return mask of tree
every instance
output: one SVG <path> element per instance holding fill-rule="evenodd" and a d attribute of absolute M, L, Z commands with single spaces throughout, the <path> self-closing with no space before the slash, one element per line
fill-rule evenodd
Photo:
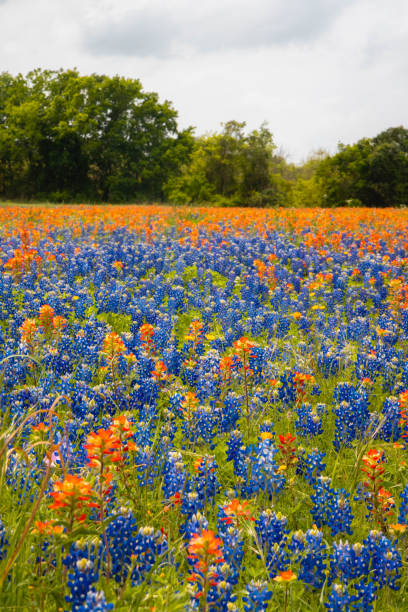
<path fill-rule="evenodd" d="M 203 202 L 219 204 L 234 204 L 248 206 L 281 205 L 287 202 L 287 196 L 291 184 L 281 176 L 280 169 L 283 160 L 275 155 L 276 146 L 271 133 L 265 124 L 246 135 L 244 122 L 230 121 L 223 125 L 223 132 L 206 135 L 196 139 L 194 149 L 189 163 L 184 166 L 180 176 L 173 178 L 166 184 L 165 191 L 170 200 L 180 203 Z"/>
<path fill-rule="evenodd" d="M 157 94 L 143 92 L 141 84 L 138 80 L 100 75 L 80 76 L 76 70 L 44 71 L 36 70 L 25 76 L 13 77 L 7 73 L 0 74 L 0 194 L 9 197 L 51 197 L 57 193 L 72 199 L 80 197 L 99 200 L 122 200 L 163 197 L 163 184 L 179 171 L 180 165 L 188 159 L 193 145 L 192 129 L 179 131 L 177 127 L 177 113 L 169 102 L 160 103 Z"/>
<path fill-rule="evenodd" d="M 328 206 L 343 205 L 351 201 L 357 201 L 366 206 L 399 206 L 408 203 L 408 131 L 402 127 L 388 129 L 372 139 L 362 139 L 353 145 L 340 145 L 338 151 L 334 156 L 324 159 L 316 170 L 316 177 L 320 180 L 324 195 L 324 201 Z"/>

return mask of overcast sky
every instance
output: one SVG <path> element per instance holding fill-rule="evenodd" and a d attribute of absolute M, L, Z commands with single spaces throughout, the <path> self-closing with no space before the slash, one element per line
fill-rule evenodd
<path fill-rule="evenodd" d="M 246 122 L 249 130 L 267 121 L 277 143 L 292 161 L 299 162 L 319 147 L 334 152 L 338 142 L 351 143 L 365 136 L 372 136 L 389 127 L 408 124 L 408 0 L 207 0 L 200 4 L 193 0 L 0 0 L 0 71 L 25 73 L 34 68 L 78 68 L 81 73 L 117 74 L 140 79 L 145 90 L 158 92 L 161 100 L 170 99 L 178 112 L 180 126 L 196 126 L 196 134 L 220 130 L 220 123 L 233 119 Z"/>

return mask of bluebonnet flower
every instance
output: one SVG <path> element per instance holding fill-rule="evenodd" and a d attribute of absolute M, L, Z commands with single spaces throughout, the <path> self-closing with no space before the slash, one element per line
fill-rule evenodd
<path fill-rule="evenodd" d="M 330 487 L 330 478 L 324 477 L 319 477 L 313 486 L 315 493 L 310 496 L 314 504 L 313 508 L 310 510 L 315 524 L 319 527 L 326 525 L 330 526 L 332 536 L 345 532 L 351 535 L 351 523 L 353 519 L 349 501 L 350 495 L 343 489 L 335 490 Z"/>
<path fill-rule="evenodd" d="M 241 396 L 234 392 L 229 392 L 225 397 L 222 405 L 220 411 L 220 419 L 219 428 L 220 432 L 229 432 L 235 427 L 237 422 L 241 415 L 240 406 L 242 400 Z"/>
<path fill-rule="evenodd" d="M 200 511 L 204 509 L 204 498 L 195 490 L 194 486 L 190 480 L 187 481 L 186 491 L 182 498 L 181 512 L 189 519 Z"/>
<path fill-rule="evenodd" d="M 260 441 L 259 445 L 254 450 L 254 455 L 251 462 L 250 480 L 246 488 L 249 496 L 261 490 L 267 493 L 270 498 L 280 493 L 285 485 L 285 477 L 278 470 L 279 466 L 275 459 L 275 455 L 278 453 L 279 449 L 275 447 L 270 439 L 267 438 Z"/>
<path fill-rule="evenodd" d="M 268 607 L 269 602 L 272 596 L 272 591 L 268 587 L 268 583 L 263 580 L 251 580 L 251 582 L 246 585 L 246 592 L 243 598 L 245 612 L 266 612 Z"/>
<path fill-rule="evenodd" d="M 286 549 L 286 543 L 288 530 L 286 528 L 287 521 L 285 516 L 281 515 L 280 513 L 276 514 L 270 510 L 264 510 L 256 522 L 256 532 L 264 555 L 266 566 L 272 578 L 280 571 L 286 570 L 290 561 Z"/>
<path fill-rule="evenodd" d="M 348 447 L 356 439 L 363 439 L 370 424 L 370 414 L 368 410 L 368 398 L 365 389 L 356 389 L 349 383 L 339 383 L 334 390 L 334 397 L 335 405 L 332 412 L 336 415 L 335 426 L 335 436 L 333 444 L 336 451 L 343 447 Z"/>
<path fill-rule="evenodd" d="M 332 584 L 331 590 L 328 601 L 325 606 L 329 612 L 346 612 L 350 609 L 349 605 L 352 600 L 345 586 L 338 583 Z"/>
<path fill-rule="evenodd" d="M 205 456 L 198 458 L 195 463 L 196 474 L 193 479 L 191 485 L 195 491 L 199 494 L 200 498 L 206 503 L 213 500 L 220 487 L 217 474 L 218 467 L 214 457 L 206 455 Z"/>
<path fill-rule="evenodd" d="M 378 531 L 371 531 L 363 543 L 368 549 L 370 554 L 371 562 L 372 579 L 380 588 L 387 586 L 393 590 L 398 590 L 400 587 L 397 582 L 401 575 L 402 562 L 400 553 L 395 547 L 391 540 Z"/>
<path fill-rule="evenodd" d="M 108 612 L 114 609 L 114 603 L 107 603 L 105 595 L 103 591 L 90 590 L 87 594 L 86 598 L 83 605 L 81 605 L 77 608 L 77 612 Z"/>
<path fill-rule="evenodd" d="M 168 453 L 168 457 L 163 470 L 164 481 L 163 486 L 163 490 L 164 496 L 168 499 L 173 496 L 176 492 L 181 493 L 184 489 L 187 476 L 181 454 L 173 451 Z"/>
<path fill-rule="evenodd" d="M 238 430 L 234 430 L 230 435 L 227 444 L 227 460 L 230 461 L 232 460 L 234 465 L 234 472 L 236 476 L 246 480 L 248 472 L 248 461 L 246 448 L 243 444 L 242 435 Z"/>
<path fill-rule="evenodd" d="M 111 561 L 111 572 L 117 582 L 122 583 L 126 578 L 130 570 L 136 542 L 135 534 L 137 529 L 136 521 L 131 512 L 123 508 L 122 513 L 115 517 L 113 521 L 109 523 L 106 532 L 109 549 L 109 553 Z"/>
<path fill-rule="evenodd" d="M 399 424 L 401 407 L 400 409 L 399 401 L 397 397 L 388 397 L 384 400 L 380 418 L 380 426 L 376 434 L 376 438 L 380 438 L 388 442 L 391 441 L 396 441 L 400 439 L 401 435 L 401 430 Z"/>
<path fill-rule="evenodd" d="M 303 448 L 299 446 L 298 451 L 298 463 L 296 473 L 303 476 L 308 483 L 312 485 L 316 483 L 317 479 L 322 473 L 326 466 L 323 460 L 326 454 L 323 452 L 315 448 L 307 454 Z"/>
<path fill-rule="evenodd" d="M 323 374 L 327 378 L 336 375 L 339 371 L 342 361 L 342 354 L 334 348 L 330 347 L 322 346 L 322 347 L 317 356 L 317 364 L 319 369 Z"/>
<path fill-rule="evenodd" d="M 347 540 L 344 544 L 341 540 L 340 542 L 333 542 L 333 551 L 331 555 L 331 580 L 340 579 L 346 583 L 361 577 L 368 577 L 370 570 L 370 554 L 368 548 L 363 544 L 357 543 L 353 544 L 349 544 Z"/>
<path fill-rule="evenodd" d="M 401 493 L 400 496 L 401 501 L 399 511 L 398 522 L 401 524 L 407 524 L 408 520 L 408 486 L 407 484 Z"/>
<path fill-rule="evenodd" d="M 229 567 L 228 580 L 232 585 L 236 585 L 238 582 L 242 565 L 244 550 L 244 541 L 240 530 L 232 525 L 222 522 L 222 518 L 219 517 L 218 524 L 220 528 L 219 532 L 223 542 L 223 558 Z"/>
<path fill-rule="evenodd" d="M 144 575 L 152 569 L 156 565 L 160 565 L 160 562 L 165 563 L 164 559 L 168 549 L 166 536 L 159 530 L 147 526 L 139 529 L 136 535 L 133 549 L 132 570 L 131 574 L 132 584 L 139 584 L 144 580 Z"/>
<path fill-rule="evenodd" d="M 299 580 L 301 580 L 314 589 L 321 589 L 326 577 L 327 557 L 327 549 L 326 545 L 323 541 L 323 533 L 315 526 L 307 531 L 304 536 L 305 542 L 305 547 L 301 556 L 299 572 Z"/>
<path fill-rule="evenodd" d="M 64 565 L 69 569 L 67 585 L 71 594 L 66 596 L 66 601 L 71 603 L 73 612 L 78 612 L 86 600 L 88 592 L 91 590 L 92 585 L 98 581 L 99 577 L 99 560 L 96 553 L 96 543 L 88 546 L 84 541 L 80 540 L 71 546 L 70 551 L 63 561 Z"/>
<path fill-rule="evenodd" d="M 5 558 L 7 554 L 7 550 L 9 543 L 7 537 L 6 530 L 3 523 L 1 519 L 0 520 L 0 561 Z"/>
<path fill-rule="evenodd" d="M 317 436 L 323 432 L 322 422 L 317 410 L 312 408 L 311 404 L 303 404 L 298 407 L 297 412 L 298 417 L 295 423 L 295 427 L 298 434 L 307 437 Z"/>
<path fill-rule="evenodd" d="M 194 514 L 180 526 L 180 533 L 185 536 L 186 540 L 190 540 L 194 534 L 201 533 L 202 530 L 206 530 L 208 527 L 208 521 L 202 513 L 198 511 L 196 514 Z"/>

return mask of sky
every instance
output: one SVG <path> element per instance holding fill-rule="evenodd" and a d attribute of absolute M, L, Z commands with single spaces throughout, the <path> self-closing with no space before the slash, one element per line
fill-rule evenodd
<path fill-rule="evenodd" d="M 190 0 L 0 0 L 0 71 L 25 74 L 35 68 L 60 69 L 77 68 L 81 74 L 99 73 L 140 79 L 144 91 L 156 91 L 161 101 L 170 100 L 179 114 L 179 127 L 195 126 L 197 135 L 222 130 L 221 123 L 231 120 L 246 121 L 247 130 L 257 129 L 265 120 L 280 150 L 291 162 L 300 163 L 319 148 L 334 153 L 339 142 L 350 144 L 363 137 L 371 137 L 388 128 L 401 125 L 408 127 L 408 2 L 404 0 L 208 0 L 200 3 Z"/>

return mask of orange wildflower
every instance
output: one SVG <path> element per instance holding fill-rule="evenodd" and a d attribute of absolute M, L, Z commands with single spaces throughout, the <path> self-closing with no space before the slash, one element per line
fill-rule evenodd
<path fill-rule="evenodd" d="M 54 309 L 49 305 L 45 304 L 40 307 L 39 312 L 39 319 L 40 323 L 44 330 L 49 331 L 52 326 L 52 324 L 55 313 Z"/>
<path fill-rule="evenodd" d="M 32 431 L 35 432 L 46 432 L 51 428 L 42 422 L 41 422 L 37 425 L 33 425 L 32 427 Z"/>
<path fill-rule="evenodd" d="M 226 522 L 228 524 L 233 524 L 233 519 L 238 519 L 238 517 L 242 517 L 245 520 L 249 520 L 253 521 L 255 520 L 251 515 L 250 508 L 246 507 L 249 505 L 249 501 L 245 501 L 241 502 L 239 499 L 235 498 L 228 504 L 223 507 L 223 511 L 227 516 L 221 519 L 221 520 Z"/>
<path fill-rule="evenodd" d="M 63 328 L 67 326 L 67 320 L 63 317 L 59 315 L 53 317 L 52 321 L 52 325 L 55 331 L 57 332 L 61 332 Z"/>
<path fill-rule="evenodd" d="M 166 365 L 161 360 L 157 360 L 159 361 L 156 361 L 154 370 L 151 373 L 158 383 L 163 382 L 168 378 L 167 369 Z"/>
<path fill-rule="evenodd" d="M 378 451 L 375 449 L 370 449 L 366 455 L 364 455 L 362 461 L 366 467 L 362 467 L 362 471 L 366 473 L 368 477 L 371 481 L 377 480 L 385 471 L 384 467 L 382 467 L 381 463 L 383 459 L 383 451 Z M 367 486 L 367 483 L 363 483 Z"/>
<path fill-rule="evenodd" d="M 33 535 L 37 533 L 41 535 L 60 535 L 64 532 L 64 527 L 60 525 L 55 525 L 55 522 L 52 520 L 42 522 L 36 520 L 34 529 L 32 531 Z"/>
<path fill-rule="evenodd" d="M 272 579 L 275 581 L 281 583 L 288 583 L 297 579 L 297 575 L 295 574 L 290 570 L 285 570 L 287 571 L 281 571 L 277 576 Z"/>
<path fill-rule="evenodd" d="M 180 408 L 185 417 L 188 418 L 191 416 L 191 412 L 199 405 L 199 400 L 194 392 L 188 391 L 184 399 L 181 403 Z"/>
<path fill-rule="evenodd" d="M 142 344 L 146 346 L 150 346 L 152 344 L 154 332 L 154 328 L 152 324 L 145 323 L 140 327 L 139 331 L 141 339 Z"/>
<path fill-rule="evenodd" d="M 64 480 L 55 483 L 53 492 L 50 493 L 54 500 L 48 508 L 62 511 L 67 510 L 76 521 L 83 522 L 86 518 L 87 514 L 86 509 L 96 506 L 92 501 L 94 494 L 91 483 L 80 477 L 68 473 Z"/>
<path fill-rule="evenodd" d="M 87 456 L 89 461 L 88 466 L 93 467 L 100 468 L 105 462 L 107 458 L 109 463 L 121 461 L 122 457 L 120 452 L 122 445 L 115 432 L 110 429 L 100 429 L 96 432 L 91 432 L 87 437 L 87 442 L 84 446 L 87 451 Z"/>
<path fill-rule="evenodd" d="M 284 464 L 286 467 L 297 462 L 297 459 L 295 455 L 296 447 L 291 445 L 296 439 L 296 437 L 289 433 L 285 435 L 279 434 L 279 439 L 280 443 L 278 446 L 283 456 Z"/>
<path fill-rule="evenodd" d="M 38 329 L 37 322 L 33 319 L 26 319 L 20 327 L 19 330 L 21 334 L 21 340 L 25 343 L 29 345 L 33 343 L 34 336 Z"/>
<path fill-rule="evenodd" d="M 116 332 L 112 331 L 105 336 L 102 350 L 102 354 L 110 361 L 114 361 L 122 354 L 126 352 L 126 348 L 124 343 L 122 339 Z"/>
<path fill-rule="evenodd" d="M 233 364 L 233 360 L 232 357 L 227 356 L 220 359 L 219 367 L 222 375 L 223 380 L 226 381 L 230 379 L 231 377 L 231 372 Z"/>
<path fill-rule="evenodd" d="M 389 514 L 394 506 L 395 505 L 394 500 L 390 492 L 381 487 L 378 492 L 377 495 L 378 502 L 381 508 L 382 512 Z"/>
<path fill-rule="evenodd" d="M 126 415 L 122 414 L 113 418 L 110 429 L 118 438 L 123 439 L 131 437 L 133 434 L 131 427 L 131 423 L 128 419 Z"/>
<path fill-rule="evenodd" d="M 196 345 L 202 342 L 202 338 L 201 337 L 203 330 L 203 324 L 201 321 L 197 320 L 193 320 L 190 324 L 189 328 L 188 333 L 186 336 L 186 340 L 190 340 L 191 341 Z"/>
<path fill-rule="evenodd" d="M 255 342 L 246 337 L 241 337 L 241 338 L 233 343 L 235 353 L 239 355 L 241 358 L 242 354 L 250 354 L 252 348 L 257 345 L 256 344 Z"/>
<path fill-rule="evenodd" d="M 220 538 L 216 537 L 213 531 L 204 529 L 200 534 L 194 534 L 190 540 L 188 547 L 189 558 L 197 561 L 194 568 L 205 573 L 211 564 L 223 562 L 223 554 L 220 548 L 223 544 L 222 540 Z"/>
<path fill-rule="evenodd" d="M 402 534 L 406 532 L 407 526 L 406 524 L 402 524 L 399 523 L 395 524 L 390 524 L 389 527 L 392 532 L 396 532 Z"/>

